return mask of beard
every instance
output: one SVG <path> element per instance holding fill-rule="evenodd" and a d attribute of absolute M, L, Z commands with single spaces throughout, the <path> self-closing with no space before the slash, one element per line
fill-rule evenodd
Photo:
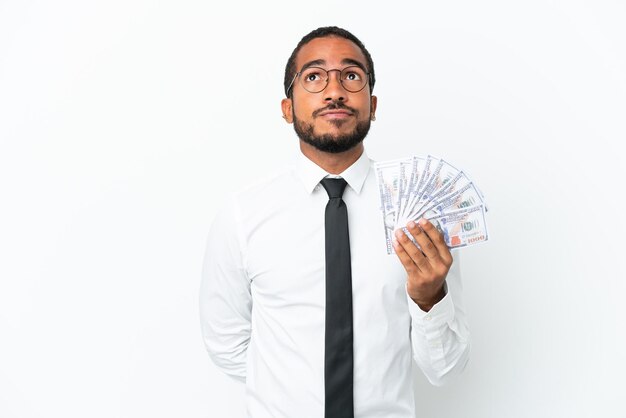
<path fill-rule="evenodd" d="M 369 119 L 358 122 L 355 128 L 350 132 L 338 135 L 326 134 L 318 135 L 314 134 L 314 126 L 298 119 L 293 113 L 293 126 L 299 138 L 304 142 L 323 152 L 332 153 L 339 153 L 347 151 L 353 148 L 364 140 L 369 131 L 371 122 Z M 332 105 L 313 113 L 314 117 L 322 111 L 329 109 L 346 108 L 346 106 L 338 105 Z M 338 119 L 329 122 L 339 127 L 348 121 Z M 357 119 L 359 114 L 355 109 L 350 109 L 354 114 Z"/>

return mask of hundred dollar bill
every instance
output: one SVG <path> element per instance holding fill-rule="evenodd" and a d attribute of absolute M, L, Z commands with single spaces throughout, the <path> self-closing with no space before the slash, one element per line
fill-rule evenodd
<path fill-rule="evenodd" d="M 452 193 L 470 183 L 471 181 L 462 170 L 451 179 L 449 181 L 445 180 L 440 188 L 434 192 L 430 195 L 430 200 L 433 201 L 437 200 L 444 196 Z"/>
<path fill-rule="evenodd" d="M 459 248 L 486 241 L 488 240 L 488 233 L 485 218 L 485 212 L 483 204 L 469 208 L 465 208 L 447 213 L 441 216 L 430 219 L 430 221 L 442 234 L 446 243 L 449 248 Z"/>
<path fill-rule="evenodd" d="M 402 226 L 406 224 L 405 220 L 407 219 L 405 214 L 413 209 L 409 206 L 410 200 L 414 195 L 418 185 L 419 180 L 422 176 L 422 170 L 425 163 L 425 158 L 415 156 L 410 159 L 410 162 L 402 162 L 403 168 L 406 172 L 408 178 L 406 184 L 399 196 L 398 215 L 396 218 L 396 226 Z"/>
<path fill-rule="evenodd" d="M 393 250 L 392 242 L 397 212 L 397 205 L 399 189 L 399 174 L 398 165 L 402 160 L 388 161 L 375 163 L 374 168 L 378 183 L 380 200 L 381 204 L 380 209 L 383 216 L 383 224 L 385 233 L 387 254 L 391 254 Z"/>
<path fill-rule="evenodd" d="M 422 193 L 416 206 L 422 206 L 425 202 L 432 201 L 434 195 L 449 182 L 459 174 L 459 170 L 441 158 L 438 163 L 424 188 Z"/>
<path fill-rule="evenodd" d="M 436 157 L 428 155 L 426 160 L 425 165 L 424 171 L 422 177 L 419 182 L 412 204 L 413 206 L 418 202 L 426 187 L 429 182 L 432 175 L 438 165 L 440 160 Z"/>
<path fill-rule="evenodd" d="M 407 159 L 408 160 L 402 160 L 397 163 L 396 168 L 398 171 L 398 188 L 397 199 L 395 203 L 395 212 L 396 214 L 394 222 L 396 224 L 402 210 L 402 201 L 404 197 L 408 194 L 408 185 L 410 178 L 410 169 L 411 161 Z"/>
<path fill-rule="evenodd" d="M 414 218 L 420 213 L 425 206 L 444 195 L 451 193 L 454 189 L 455 185 L 460 186 L 469 183 L 469 179 L 461 172 L 456 168 L 441 158 L 434 169 L 418 200 L 414 205 L 408 218 Z"/>
<path fill-rule="evenodd" d="M 471 182 L 450 194 L 441 197 L 424 205 L 423 209 L 418 212 L 416 219 L 421 217 L 430 218 L 441 216 L 449 212 L 480 205 L 484 205 L 482 197 L 479 191 L 475 188 L 474 184 Z"/>
<path fill-rule="evenodd" d="M 430 155 L 422 162 L 418 163 L 419 175 L 416 183 L 412 189 L 408 197 L 403 211 L 397 218 L 397 227 L 404 227 L 411 218 L 410 215 L 412 212 L 414 207 L 418 201 L 421 194 L 431 174 L 433 165 L 435 165 L 438 159 Z"/>

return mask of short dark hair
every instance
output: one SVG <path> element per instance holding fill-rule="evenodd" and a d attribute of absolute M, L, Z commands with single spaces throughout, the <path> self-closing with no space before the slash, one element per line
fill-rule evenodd
<path fill-rule="evenodd" d="M 361 50 L 367 61 L 367 70 L 370 74 L 370 94 L 373 90 L 375 82 L 374 64 L 371 56 L 361 41 L 355 36 L 347 30 L 334 26 L 328 26 L 315 29 L 303 37 L 293 51 L 287 62 L 285 69 L 284 84 L 285 95 L 289 98 L 288 90 L 289 86 L 293 79 L 297 71 L 295 67 L 295 60 L 297 55 L 301 48 L 313 39 L 334 36 L 346 39 L 357 45 Z"/>

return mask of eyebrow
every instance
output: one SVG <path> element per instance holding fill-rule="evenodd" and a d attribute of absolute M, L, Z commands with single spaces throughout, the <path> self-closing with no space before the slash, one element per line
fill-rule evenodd
<path fill-rule="evenodd" d="M 363 71 L 367 72 L 366 66 L 359 61 L 351 58 L 346 58 L 341 61 L 341 65 L 346 65 L 350 66 L 351 65 L 357 66 L 363 70 Z M 310 67 L 317 66 L 321 66 L 326 64 L 326 61 L 322 59 L 313 60 L 308 62 L 304 64 L 300 70 L 300 73 Z"/>
<path fill-rule="evenodd" d="M 313 60 L 308 62 L 304 64 L 300 70 L 300 72 L 301 72 L 310 67 L 315 66 L 325 65 L 326 63 L 326 61 L 322 59 L 316 59 L 318 60 Z"/>
<path fill-rule="evenodd" d="M 344 65 L 352 65 L 360 67 L 364 72 L 367 72 L 367 70 L 364 64 L 357 60 L 349 58 L 345 58 L 340 62 Z"/>

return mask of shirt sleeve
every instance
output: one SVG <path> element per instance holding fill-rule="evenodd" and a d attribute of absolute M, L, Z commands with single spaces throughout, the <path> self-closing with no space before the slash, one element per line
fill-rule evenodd
<path fill-rule="evenodd" d="M 463 371 L 469 358 L 470 346 L 469 329 L 465 312 L 462 302 L 462 290 L 459 254 L 453 254 L 454 261 L 448 273 L 444 286 L 446 293 L 443 299 L 433 306 L 429 312 L 422 311 L 416 303 L 407 295 L 411 320 L 411 329 L 410 333 L 414 359 L 431 384 L 438 386 L 443 385 L 449 380 Z"/>
<path fill-rule="evenodd" d="M 236 204 L 233 197 L 218 213 L 209 231 L 203 265 L 199 297 L 201 329 L 204 343 L 211 359 L 220 370 L 238 380 L 246 382 L 246 355 L 250 338 L 252 301 L 250 283 L 246 273 L 244 258 L 243 237 Z"/>

